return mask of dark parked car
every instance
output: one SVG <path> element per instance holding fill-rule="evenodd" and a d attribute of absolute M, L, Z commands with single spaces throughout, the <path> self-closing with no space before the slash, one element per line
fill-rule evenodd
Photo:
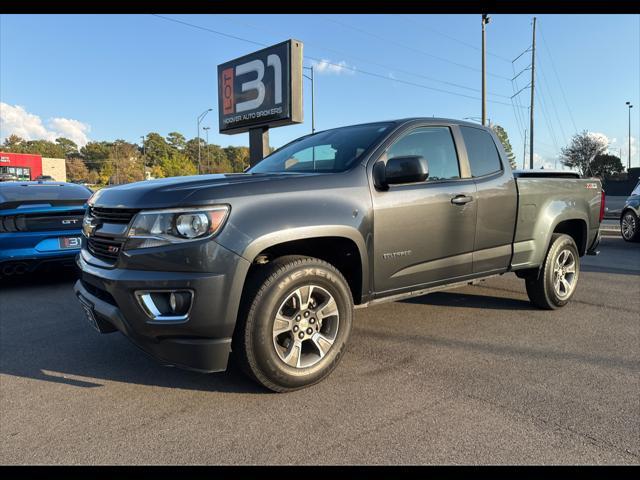
<path fill-rule="evenodd" d="M 580 257 L 597 249 L 604 204 L 600 181 L 569 173 L 542 171 L 512 172 L 504 150 L 492 130 L 469 123 L 445 119 L 417 118 L 339 128 L 305 136 L 275 151 L 245 173 L 167 178 L 104 189 L 92 195 L 83 225 L 82 250 L 76 261 L 83 274 L 74 288 L 90 323 L 101 332 L 121 331 L 163 363 L 209 372 L 225 370 L 231 351 L 248 375 L 274 391 L 289 391 L 321 381 L 336 367 L 345 349 L 352 327 L 354 304 L 361 307 L 463 285 L 506 272 L 514 272 L 524 280 L 531 303 L 543 309 L 562 308 L 574 294 L 580 271 Z"/>
<path fill-rule="evenodd" d="M 82 220 L 85 212 L 85 204 L 92 191 L 85 187 L 61 182 L 29 182 L 9 182 L 0 184 L 0 277 L 32 271 L 44 263 L 69 263 L 73 266 L 73 258 L 79 252 Z"/>
<path fill-rule="evenodd" d="M 53 181 L 53 177 L 52 177 L 48 175 L 40 175 L 35 178 L 36 181 Z"/>
<path fill-rule="evenodd" d="M 621 213 L 620 221 L 621 227 L 621 231 L 623 239 L 630 242 L 640 242 L 640 179 L 631 194 L 627 199 Z"/>

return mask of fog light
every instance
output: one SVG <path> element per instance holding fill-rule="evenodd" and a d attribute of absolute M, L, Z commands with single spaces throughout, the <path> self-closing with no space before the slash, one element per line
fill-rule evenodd
<path fill-rule="evenodd" d="M 139 291 L 135 292 L 136 297 L 141 307 L 150 318 L 155 321 L 182 321 L 187 319 L 190 311 L 193 300 L 193 292 L 190 290 L 160 290 L 158 291 Z"/>

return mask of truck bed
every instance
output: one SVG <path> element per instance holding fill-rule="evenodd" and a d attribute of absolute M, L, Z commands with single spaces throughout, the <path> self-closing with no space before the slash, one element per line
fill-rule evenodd
<path fill-rule="evenodd" d="M 600 222 L 601 184 L 599 179 L 591 178 L 583 179 L 577 174 L 569 172 L 535 171 L 514 171 L 518 193 L 518 211 L 514 237 L 514 250 L 511 265 L 514 270 L 536 267 L 542 263 L 552 234 L 559 224 L 567 222 L 560 227 L 576 229 L 583 240 L 577 249 L 582 253 L 591 246 L 597 235 Z"/>

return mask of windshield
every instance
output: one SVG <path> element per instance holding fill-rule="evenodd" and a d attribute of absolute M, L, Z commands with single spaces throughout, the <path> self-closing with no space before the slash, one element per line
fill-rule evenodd
<path fill-rule="evenodd" d="M 276 151 L 264 159 L 248 171 L 248 173 L 287 172 L 328 173 L 342 172 L 352 167 L 370 147 L 376 143 L 391 127 L 393 123 L 375 123 L 334 129 L 307 136 L 295 141 Z"/>

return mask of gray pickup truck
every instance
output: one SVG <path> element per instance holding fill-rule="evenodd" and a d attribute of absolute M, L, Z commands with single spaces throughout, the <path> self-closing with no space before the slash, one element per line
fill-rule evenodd
<path fill-rule="evenodd" d="M 526 290 L 533 305 L 549 310 L 564 306 L 574 294 L 580 271 L 580 256 L 596 253 L 604 203 L 600 181 L 564 172 L 512 172 L 500 142 L 490 129 L 450 119 L 416 118 L 337 128 L 309 135 L 283 146 L 243 174 L 207 175 L 153 180 L 100 190 L 91 197 L 83 225 L 82 249 L 76 260 L 82 274 L 74 289 L 90 323 L 101 332 L 119 331 L 164 364 L 209 372 L 226 370 L 230 354 L 254 380 L 273 391 L 290 391 L 313 384 L 327 376 L 338 364 L 350 335 L 355 308 L 473 283 L 481 279 L 510 272 L 525 280 Z"/>

